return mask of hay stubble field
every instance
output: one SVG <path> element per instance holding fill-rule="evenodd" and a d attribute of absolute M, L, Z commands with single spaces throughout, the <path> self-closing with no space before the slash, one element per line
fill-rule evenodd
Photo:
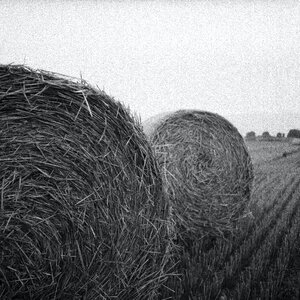
<path fill-rule="evenodd" d="M 181 289 L 175 292 L 181 295 L 178 299 L 287 299 L 299 299 L 300 295 L 300 179 L 300 148 L 292 145 L 287 141 L 278 142 L 248 141 L 246 143 L 254 164 L 254 177 L 253 188 L 249 205 L 250 214 L 241 221 L 234 237 L 227 240 L 217 240 L 213 246 L 209 246 L 204 238 L 200 243 L 193 243 L 191 248 L 184 249 L 180 265 L 184 271 L 184 278 Z M 282 156 L 285 151 L 286 157 Z"/>
<path fill-rule="evenodd" d="M 257 255 L 262 262 L 263 266 L 261 270 L 261 280 L 254 283 L 261 283 L 260 293 L 262 298 L 269 299 L 299 299 L 300 295 L 300 244 L 299 240 L 300 236 L 300 180 L 299 176 L 300 170 L 300 148 L 287 141 L 279 142 L 248 142 L 247 145 L 254 163 L 255 177 L 250 206 L 251 206 L 254 213 L 256 224 L 260 226 L 260 231 L 266 230 L 264 237 L 260 244 L 262 251 L 258 251 Z M 263 261 L 262 253 L 266 257 Z"/>

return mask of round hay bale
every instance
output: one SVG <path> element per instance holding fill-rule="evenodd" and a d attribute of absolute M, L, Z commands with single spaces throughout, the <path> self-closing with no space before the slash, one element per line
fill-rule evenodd
<path fill-rule="evenodd" d="M 249 200 L 253 174 L 251 159 L 242 137 L 234 126 L 224 118 L 214 113 L 194 110 L 182 110 L 174 113 L 162 114 L 158 118 L 153 117 L 144 123 L 144 129 L 154 149 L 162 174 L 166 193 L 173 205 L 174 217 L 177 224 L 181 229 L 181 233 L 188 232 L 202 235 L 221 236 L 232 231 L 237 221 L 243 212 Z"/>
<path fill-rule="evenodd" d="M 43 71 L 36 71 L 24 66 L 0 65 L 0 259 L 0 299 L 154 299 L 161 284 L 166 278 L 164 267 L 167 261 L 170 244 L 168 236 L 168 204 L 162 196 L 162 182 L 154 156 L 140 125 L 123 105 L 82 81 Z"/>

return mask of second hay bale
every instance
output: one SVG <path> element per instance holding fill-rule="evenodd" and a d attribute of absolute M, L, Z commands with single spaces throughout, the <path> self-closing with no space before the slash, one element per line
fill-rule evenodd
<path fill-rule="evenodd" d="M 166 193 L 173 204 L 173 211 L 176 223 L 182 228 L 181 232 L 205 235 L 223 236 L 226 232 L 232 232 L 236 222 L 241 216 L 249 201 L 253 176 L 253 169 L 251 159 L 242 137 L 234 126 L 224 118 L 214 113 L 194 110 L 182 110 L 174 113 L 162 114 L 157 117 L 153 117 L 144 123 L 144 129 L 155 151 L 156 157 L 159 163 Z"/>

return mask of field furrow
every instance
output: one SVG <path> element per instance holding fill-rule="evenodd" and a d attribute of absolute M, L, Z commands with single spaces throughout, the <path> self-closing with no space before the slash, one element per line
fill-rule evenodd
<path fill-rule="evenodd" d="M 261 295 L 261 288 L 260 290 L 261 283 L 267 281 L 266 275 L 269 274 L 268 270 L 272 269 L 273 264 L 276 260 L 280 252 L 279 251 L 284 241 L 284 238 L 288 231 L 299 209 L 300 203 L 295 195 L 297 196 L 299 192 L 299 181 L 298 183 L 297 189 L 289 196 L 290 200 L 282 215 L 277 221 L 277 225 L 272 228 L 264 241 L 260 246 L 255 254 L 251 258 L 251 262 L 247 268 L 239 275 L 239 280 L 236 289 L 239 295 L 244 299 L 254 299 Z"/>
<path fill-rule="evenodd" d="M 182 275 L 181 279 L 173 283 L 174 294 L 169 293 L 169 299 L 192 300 L 244 300 L 300 299 L 300 178 L 300 150 L 291 149 L 288 157 L 284 158 L 281 154 L 284 150 L 288 151 L 288 145 L 283 145 L 278 144 L 270 146 L 276 147 L 276 154 L 267 153 L 269 148 L 265 145 L 263 150 L 256 149 L 254 165 L 255 178 L 249 206 L 251 213 L 241 220 L 234 235 L 223 239 L 205 238 L 201 240 L 194 241 L 182 251 L 179 263 L 179 270 Z M 259 158 L 259 151 L 265 151 L 267 159 Z M 284 298 L 285 293 L 290 296 Z"/>

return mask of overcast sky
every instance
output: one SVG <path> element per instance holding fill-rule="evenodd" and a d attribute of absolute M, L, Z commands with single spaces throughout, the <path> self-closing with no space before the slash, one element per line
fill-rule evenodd
<path fill-rule="evenodd" d="M 40 68 L 73 76 L 81 76 L 92 84 L 97 85 L 109 94 L 127 105 L 144 120 L 159 113 L 180 109 L 199 109 L 218 113 L 226 117 L 244 134 L 252 129 L 258 133 L 267 130 L 274 134 L 280 131 L 286 132 L 292 128 L 300 128 L 300 6 L 299 1 L 159 1 L 66 1 L 16 1 L 1 0 L 0 5 L 0 63 L 23 63 L 34 68 Z"/>

